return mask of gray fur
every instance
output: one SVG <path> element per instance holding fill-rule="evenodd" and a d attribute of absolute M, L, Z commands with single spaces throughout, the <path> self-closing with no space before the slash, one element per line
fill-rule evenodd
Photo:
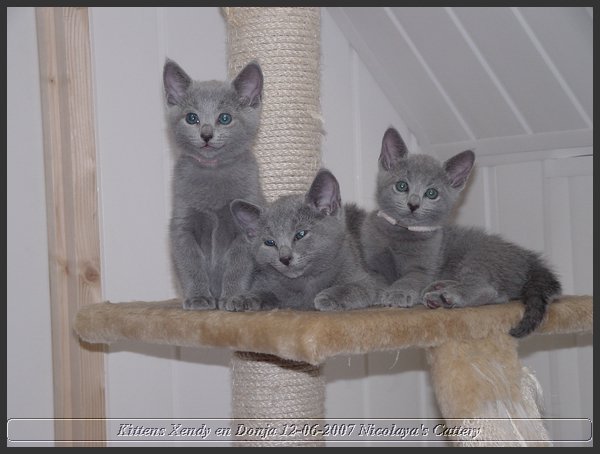
<path fill-rule="evenodd" d="M 240 227 L 247 234 L 255 262 L 255 268 L 251 290 L 226 300 L 224 308 L 231 311 L 262 310 L 281 308 L 328 311 L 359 308 L 376 304 L 383 285 L 367 273 L 361 265 L 358 244 L 346 229 L 344 208 L 341 204 L 338 182 L 329 171 L 322 169 L 316 176 L 308 193 L 304 196 L 295 195 L 281 197 L 265 209 L 242 200 L 232 201 L 231 210 Z M 295 235 L 303 230 L 306 234 L 300 239 Z M 264 243 L 270 239 L 275 243 L 269 246 Z"/>
<path fill-rule="evenodd" d="M 474 306 L 505 302 L 511 299 L 521 299 L 526 307 L 523 320 L 509 333 L 516 337 L 526 336 L 542 322 L 547 303 L 561 291 L 560 283 L 538 254 L 478 229 L 447 225 L 448 219 L 473 166 L 474 154 L 467 150 L 442 163 L 428 155 L 410 155 L 396 130 L 390 127 L 384 136 L 380 158 L 376 196 L 379 208 L 401 225 L 394 225 L 377 215 L 378 209 L 370 213 L 362 224 L 360 236 L 365 260 L 368 269 L 384 277 L 389 286 L 382 295 L 382 305 L 408 307 L 421 303 L 430 308 Z M 409 226 L 441 226 L 438 230 L 425 232 L 408 230 Z M 431 187 L 439 193 L 434 200 L 424 195 Z M 395 186 L 401 180 L 408 184 L 407 191 L 401 191 Z"/>
<path fill-rule="evenodd" d="M 247 245 L 232 219 L 229 204 L 234 199 L 243 198 L 254 203 L 264 203 L 257 163 L 251 150 L 258 130 L 261 109 L 262 73 L 258 64 L 253 62 L 247 65 L 232 82 L 212 81 L 194 81 L 174 61 L 166 60 L 163 73 L 169 129 L 176 147 L 177 157 L 173 174 L 173 205 L 170 226 L 171 251 L 174 269 L 183 298 L 183 307 L 187 309 L 216 309 L 218 299 L 238 292 L 246 283 L 239 276 L 246 276 L 251 263 L 247 258 Z M 222 113 L 231 115 L 231 122 L 223 125 L 219 120 Z M 185 117 L 191 113 L 196 115 L 197 123 L 189 124 Z"/>

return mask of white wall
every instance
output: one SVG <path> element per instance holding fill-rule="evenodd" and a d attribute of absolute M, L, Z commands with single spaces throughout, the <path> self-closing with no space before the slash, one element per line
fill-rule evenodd
<path fill-rule="evenodd" d="M 54 417 L 53 402 L 52 359 L 45 193 L 39 77 L 34 8 L 7 8 L 7 290 L 7 418 L 50 418 Z M 49 423 L 40 435 L 49 440 L 53 439 L 53 426 Z"/>
<path fill-rule="evenodd" d="M 162 93 L 162 67 L 166 55 L 179 63 L 196 79 L 223 79 L 226 75 L 225 24 L 218 8 L 90 8 L 97 128 L 101 221 L 103 296 L 110 301 L 159 300 L 175 296 L 169 261 L 167 231 L 170 208 L 170 176 L 172 159 L 166 137 Z M 49 321 L 45 210 L 40 120 L 39 95 L 33 9 L 8 9 L 8 169 L 19 169 L 8 173 L 8 382 L 8 416 L 48 416 L 52 414 L 52 378 Z M 532 161 L 526 156 L 502 156 L 480 160 L 457 221 L 482 226 L 528 247 L 544 252 L 562 276 L 566 293 L 592 293 L 592 185 L 591 156 L 561 160 L 540 159 Z M 417 140 L 385 97 L 366 67 L 326 11 L 322 8 L 322 108 L 324 119 L 323 163 L 340 179 L 343 199 L 372 208 L 376 165 L 383 133 L 390 124 L 398 128 L 411 150 L 418 150 Z M 122 342 L 111 347 L 106 359 L 108 417 L 214 418 L 230 416 L 229 350 L 222 349 L 189 349 Z M 334 358 L 326 363 L 328 417 L 437 418 L 439 414 L 432 393 L 421 349 Z M 592 336 L 535 336 L 521 343 L 523 362 L 534 370 L 544 389 L 548 417 L 592 416 Z M 23 325 L 35 328 L 24 336 Z"/>

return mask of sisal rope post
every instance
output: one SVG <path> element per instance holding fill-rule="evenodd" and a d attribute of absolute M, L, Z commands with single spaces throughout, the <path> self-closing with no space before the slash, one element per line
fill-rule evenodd
<path fill-rule="evenodd" d="M 222 8 L 227 23 L 228 43 L 228 74 L 231 79 L 249 62 L 255 60 L 261 65 L 264 76 L 262 115 L 254 150 L 258 162 L 262 186 L 266 199 L 270 202 L 284 195 L 306 193 L 320 166 L 320 151 L 322 132 L 322 120 L 320 112 L 320 11 L 319 7 L 299 8 L 268 7 Z M 258 436 L 242 436 L 236 444 L 264 445 L 262 446 L 324 444 L 320 437 L 308 436 L 301 431 L 291 435 L 280 435 L 286 423 L 301 428 L 310 426 L 312 420 L 324 418 L 325 384 L 319 367 L 305 363 L 284 360 L 276 356 L 237 351 L 232 357 L 232 415 L 239 428 L 241 424 L 252 425 L 252 418 L 262 418 L 262 424 L 278 428 L 278 434 L 262 439 Z"/>
<path fill-rule="evenodd" d="M 323 437 L 318 434 L 310 434 L 310 428 L 324 417 L 325 383 L 320 366 L 314 366 L 304 362 L 285 360 L 273 355 L 244 352 L 235 352 L 232 358 L 232 409 L 235 427 L 231 428 L 238 446 L 275 446 L 280 445 L 319 446 L 323 445 Z M 269 434 L 258 431 L 252 431 L 252 428 L 273 428 Z"/>
<path fill-rule="evenodd" d="M 307 191 L 320 165 L 320 150 L 322 134 L 322 118 L 320 112 L 320 11 L 319 7 L 301 8 L 263 7 L 234 8 L 223 8 L 228 27 L 228 74 L 231 79 L 250 61 L 257 60 L 264 73 L 262 117 L 254 149 L 259 165 L 263 190 L 267 201 L 272 201 L 282 195 L 303 193 Z"/>

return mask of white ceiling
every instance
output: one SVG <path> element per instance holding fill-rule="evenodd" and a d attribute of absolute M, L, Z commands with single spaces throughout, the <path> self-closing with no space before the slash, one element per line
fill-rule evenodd
<path fill-rule="evenodd" d="M 344 7 L 327 9 L 393 105 L 416 136 L 422 149 L 443 155 L 467 148 L 476 148 L 479 154 L 490 154 L 592 146 L 593 126 L 593 8 L 578 7 Z"/>

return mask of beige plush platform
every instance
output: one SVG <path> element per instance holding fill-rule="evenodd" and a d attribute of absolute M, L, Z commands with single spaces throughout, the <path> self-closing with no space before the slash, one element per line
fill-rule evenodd
<path fill-rule="evenodd" d="M 326 358 L 341 354 L 356 354 L 380 350 L 392 350 L 411 347 L 436 347 L 450 340 L 464 341 L 493 337 L 495 333 L 506 334 L 521 318 L 524 306 L 517 301 L 499 305 L 492 305 L 473 308 L 429 310 L 422 306 L 408 309 L 388 308 L 376 308 L 343 312 L 314 312 L 280 311 L 236 313 L 221 311 L 183 311 L 179 299 L 159 302 L 98 303 L 83 307 L 76 316 L 75 330 L 83 340 L 92 343 L 108 343 L 127 339 L 159 344 L 196 347 L 226 347 L 237 350 L 272 354 L 282 358 L 316 364 L 322 363 Z M 593 322 L 592 296 L 564 296 L 550 305 L 546 319 L 534 334 L 591 332 Z"/>

